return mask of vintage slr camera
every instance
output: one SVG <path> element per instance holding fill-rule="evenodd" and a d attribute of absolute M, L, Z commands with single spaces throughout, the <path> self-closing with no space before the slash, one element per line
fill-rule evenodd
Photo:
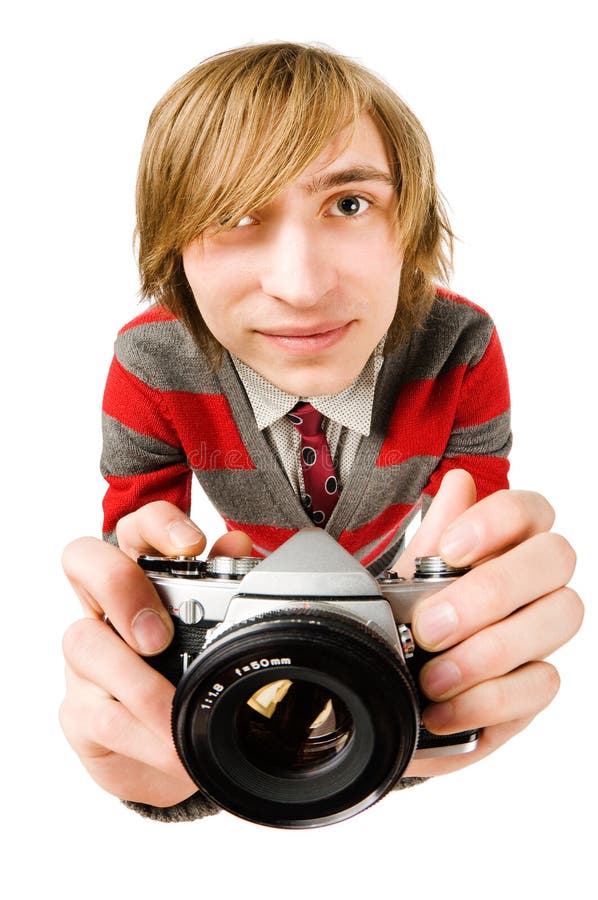
<path fill-rule="evenodd" d="M 421 722 L 422 697 L 417 686 L 418 671 L 430 656 L 415 645 L 408 625 L 415 602 L 447 585 L 464 571 L 448 568 L 439 557 L 421 558 L 411 581 L 387 572 L 376 579 L 321 528 L 304 528 L 265 559 L 216 557 L 212 559 L 141 557 L 139 561 L 173 617 L 176 636 L 167 651 L 147 661 L 177 685 L 173 703 L 172 732 L 179 756 L 197 786 L 223 808 L 250 821 L 277 827 L 296 828 L 332 824 L 360 812 L 381 798 L 399 779 L 414 755 L 418 758 L 465 753 L 477 747 L 477 731 L 438 737 L 426 731 Z"/>

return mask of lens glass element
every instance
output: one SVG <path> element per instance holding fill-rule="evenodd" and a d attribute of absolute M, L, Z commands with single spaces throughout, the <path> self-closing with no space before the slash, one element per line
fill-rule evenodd
<path fill-rule="evenodd" d="M 349 744 L 354 731 L 353 719 L 345 705 L 334 692 L 314 682 L 284 679 L 267 683 L 253 693 L 237 712 L 236 731 L 239 748 L 249 761 L 259 769 L 273 775 L 289 777 L 311 774 L 340 756 Z"/>

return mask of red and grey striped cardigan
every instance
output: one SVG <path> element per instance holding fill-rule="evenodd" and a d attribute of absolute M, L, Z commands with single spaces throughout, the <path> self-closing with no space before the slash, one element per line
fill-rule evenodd
<path fill-rule="evenodd" d="M 104 442 L 101 468 L 109 486 L 104 500 L 104 536 L 112 540 L 118 518 L 151 501 L 163 498 L 190 512 L 192 475 L 196 475 L 229 529 L 241 529 L 252 537 L 256 554 L 268 554 L 300 528 L 312 524 L 264 435 L 259 432 L 245 392 L 228 355 L 215 373 L 182 324 L 163 309 L 154 307 L 125 326 L 118 335 L 103 404 Z M 479 498 L 507 486 L 508 454 L 511 443 L 509 390 L 503 354 L 492 320 L 482 309 L 450 292 L 440 288 L 423 329 L 414 333 L 409 341 L 387 355 L 378 378 L 370 436 L 362 438 L 356 459 L 326 530 L 375 574 L 390 564 L 399 551 L 409 516 L 423 497 L 424 510 L 448 468 L 466 468 L 475 479 Z"/>

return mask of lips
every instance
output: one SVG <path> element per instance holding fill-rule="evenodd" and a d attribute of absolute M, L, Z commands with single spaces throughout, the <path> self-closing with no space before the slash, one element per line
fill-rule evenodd
<path fill-rule="evenodd" d="M 275 329 L 258 329 L 260 333 L 270 337 L 293 338 L 308 338 L 323 335 L 329 332 L 336 331 L 342 328 L 349 323 L 343 322 L 330 322 L 307 326 L 281 326 Z"/>
<path fill-rule="evenodd" d="M 326 323 L 314 326 L 305 327 L 288 327 L 284 326 L 276 329 L 276 331 L 262 330 L 258 332 L 270 344 L 291 353 L 299 354 L 303 353 L 307 354 L 319 352 L 333 346 L 344 338 L 351 325 L 351 321 L 347 323 Z"/>

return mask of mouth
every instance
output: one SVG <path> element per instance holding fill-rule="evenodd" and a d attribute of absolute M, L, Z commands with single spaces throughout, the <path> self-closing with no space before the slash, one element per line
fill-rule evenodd
<path fill-rule="evenodd" d="M 351 326 L 351 321 L 341 323 L 325 323 L 313 326 L 291 327 L 282 326 L 273 330 L 258 330 L 258 333 L 271 343 L 292 352 L 312 352 L 325 349 L 334 345 L 344 337 Z"/>

